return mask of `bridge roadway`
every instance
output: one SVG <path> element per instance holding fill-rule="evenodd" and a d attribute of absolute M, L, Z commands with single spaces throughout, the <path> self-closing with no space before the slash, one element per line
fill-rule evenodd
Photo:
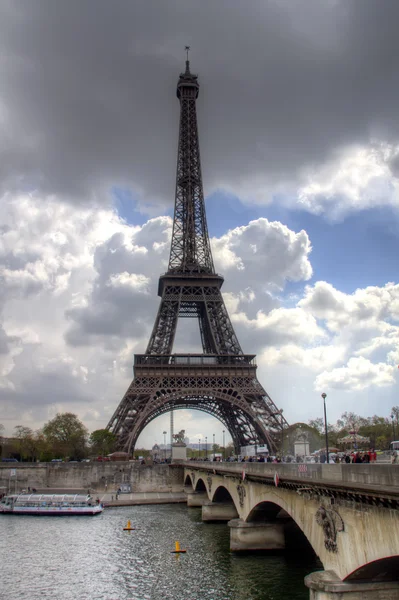
<path fill-rule="evenodd" d="M 229 463 L 185 461 L 184 466 L 184 482 L 188 506 L 201 506 L 203 521 L 227 521 L 230 528 L 230 546 L 233 551 L 267 550 L 283 551 L 289 539 L 294 541 L 297 551 L 301 553 L 301 545 L 310 544 L 325 570 L 309 574 L 304 583 L 309 587 L 311 600 L 384 600 L 399 599 L 399 465 L 379 464 L 339 464 L 335 465 L 319 464 Z"/>

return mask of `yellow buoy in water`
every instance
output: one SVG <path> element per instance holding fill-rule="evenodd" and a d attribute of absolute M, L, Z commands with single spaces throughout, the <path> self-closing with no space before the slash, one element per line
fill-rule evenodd
<path fill-rule="evenodd" d="M 136 529 L 132 527 L 131 526 L 131 522 L 129 519 L 127 522 L 127 526 L 122 530 L 126 531 L 130 531 Z"/>
<path fill-rule="evenodd" d="M 184 553 L 186 553 L 186 550 L 180 548 L 180 543 L 181 542 L 177 541 L 175 543 L 175 550 L 170 552 L 177 554 Z"/>

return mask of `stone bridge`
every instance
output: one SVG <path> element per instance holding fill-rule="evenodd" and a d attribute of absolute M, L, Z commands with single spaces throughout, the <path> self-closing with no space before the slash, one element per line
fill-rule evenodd
<path fill-rule="evenodd" d="M 366 465 L 348 464 L 328 465 L 314 464 L 310 465 L 255 463 L 185 462 L 184 467 L 184 480 L 189 506 L 201 506 L 203 521 L 227 521 L 230 528 L 230 546 L 232 551 L 283 551 L 289 543 L 298 553 L 309 543 L 325 569 L 305 577 L 305 583 L 310 589 L 310 600 L 359 600 L 384 600 L 399 599 L 399 465 Z"/>

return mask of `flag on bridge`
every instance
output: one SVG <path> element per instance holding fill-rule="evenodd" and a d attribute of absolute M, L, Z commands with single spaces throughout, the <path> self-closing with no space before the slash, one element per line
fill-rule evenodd
<path fill-rule="evenodd" d="M 277 488 L 279 484 L 279 476 L 277 472 L 275 472 L 274 479 L 274 483 Z"/>
<path fill-rule="evenodd" d="M 246 476 L 245 469 L 242 471 L 242 481 L 244 481 Z"/>

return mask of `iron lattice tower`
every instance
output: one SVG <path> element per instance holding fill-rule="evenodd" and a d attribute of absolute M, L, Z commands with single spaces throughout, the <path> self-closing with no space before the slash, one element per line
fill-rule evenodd
<path fill-rule="evenodd" d="M 188 57 L 185 72 L 180 75 L 177 86 L 177 96 L 180 102 L 180 118 L 174 220 L 168 271 L 159 278 L 158 294 L 161 300 L 154 326 L 145 354 L 134 355 L 134 378 L 108 425 L 109 429 L 118 435 L 120 448 L 131 453 L 141 432 L 157 416 L 176 409 L 186 408 L 204 411 L 219 419 L 231 435 L 237 452 L 242 445 L 267 443 L 275 451 L 280 434 L 287 422 L 256 378 L 255 355 L 244 355 L 235 333 L 220 292 L 224 279 L 215 272 L 207 227 L 202 180 L 196 109 L 196 101 L 199 91 L 198 77 L 191 73 Z M 198 318 L 203 354 L 172 354 L 178 318 Z"/>

